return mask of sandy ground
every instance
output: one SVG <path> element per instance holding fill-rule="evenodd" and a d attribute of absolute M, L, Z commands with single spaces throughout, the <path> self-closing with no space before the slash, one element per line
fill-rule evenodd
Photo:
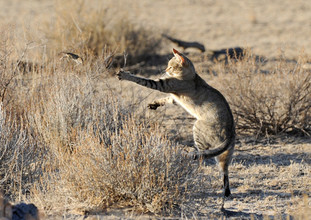
<path fill-rule="evenodd" d="M 134 23 L 150 27 L 160 32 L 170 33 L 177 38 L 193 41 L 194 40 L 202 42 L 207 48 L 216 49 L 238 46 L 249 47 L 253 48 L 256 53 L 267 56 L 274 56 L 278 55 L 280 50 L 284 50 L 289 58 L 296 57 L 303 49 L 307 54 L 311 54 L 311 43 L 310 39 L 311 31 L 311 2 L 302 0 L 293 1 L 289 0 L 258 1 L 254 0 L 248 1 L 229 0 L 231 1 L 221 0 L 217 1 L 211 0 L 175 0 L 171 1 L 161 0 L 156 1 L 140 0 L 129 1 L 121 0 L 108 0 L 103 3 L 109 6 L 109 12 L 113 13 L 117 16 L 126 14 Z M 52 20 L 54 15 L 54 5 L 56 1 L 32 0 L 27 1 L 15 0 L 10 1 L 0 0 L 0 13 L 1 23 L 8 22 L 18 23 L 17 29 L 24 28 L 31 28 L 40 29 L 41 23 L 47 20 Z M 90 5 L 97 5 L 100 1 L 96 0 L 88 1 Z"/>
<path fill-rule="evenodd" d="M 177 38 L 192 41 L 198 41 L 204 44 L 206 48 L 213 49 L 218 49 L 239 46 L 253 48 L 255 53 L 271 57 L 279 55 L 281 49 L 286 52 L 286 56 L 290 58 L 297 57 L 303 49 L 307 54 L 311 54 L 311 43 L 310 39 L 311 31 L 311 2 L 302 0 L 293 1 L 289 0 L 258 1 L 254 0 L 248 1 L 229 0 L 231 1 L 221 0 L 217 1 L 211 0 L 175 0 L 171 1 L 161 0 L 156 1 L 140 0 L 129 1 L 121 0 L 108 0 L 103 3 L 109 7 L 108 13 L 112 13 L 116 16 L 125 16 L 137 24 L 152 28 L 160 33 L 168 33 Z M 31 0 L 27 1 L 15 0 L 10 1 L 0 0 L 0 17 L 1 23 L 17 23 L 17 30 L 21 33 L 22 29 L 40 30 L 42 26 L 42 22 L 53 20 L 54 16 L 54 6 L 57 1 Z M 88 5 L 95 8 L 102 1 L 96 0 L 90 0 Z M 169 49 L 174 45 L 169 45 Z"/>
<path fill-rule="evenodd" d="M 309 38 L 311 31 L 311 1 L 297 1 L 294 2 L 289 0 L 259 1 L 254 0 L 250 1 L 230 1 L 222 0 L 218 1 L 210 0 L 206 1 L 202 0 L 191 0 L 169 1 L 161 0 L 163 1 L 139 1 L 136 6 L 135 4 L 123 6 L 130 9 L 129 16 L 134 20 L 144 25 L 150 26 L 160 30 L 165 30 L 174 35 L 175 37 L 191 41 L 196 40 L 202 42 L 207 48 L 216 49 L 238 46 L 247 46 L 253 48 L 256 53 L 267 56 L 276 56 L 279 49 L 286 50 L 288 56 L 295 56 L 303 48 L 307 53 L 311 54 L 311 43 Z"/>
<path fill-rule="evenodd" d="M 283 50 L 288 58 L 297 58 L 303 49 L 306 54 L 311 55 L 311 1 L 298 0 L 294 1 L 288 0 L 259 1 L 253 0 L 248 1 L 220 0 L 174 0 L 170 1 L 160 0 L 156 1 L 140 0 L 129 1 L 117 0 L 112 1 L 107 0 L 105 4 L 109 5 L 109 13 L 127 15 L 134 23 L 152 28 L 160 34 L 167 33 L 179 39 L 202 42 L 207 49 L 218 49 L 237 46 L 246 47 L 251 47 L 256 54 L 268 57 L 277 57 Z M 257 219 L 262 219 L 264 215 L 272 216 L 276 215 L 283 216 L 289 213 L 293 213 L 303 206 L 303 194 L 311 195 L 311 139 L 288 140 L 267 140 L 263 142 L 254 144 L 253 140 L 239 139 L 230 172 L 233 196 L 226 203 L 225 207 L 232 219 L 250 219 L 252 214 Z M 21 37 L 21 45 L 29 39 L 23 32 L 31 30 L 40 37 L 40 32 L 43 22 L 53 20 L 55 1 L 33 0 L 24 1 L 20 0 L 0 0 L 0 25 L 8 23 L 16 25 L 16 31 Z M 210 218 L 206 216 L 222 217 L 219 208 L 221 192 L 221 182 L 216 164 L 212 163 L 197 174 L 202 176 L 202 188 L 193 190 L 193 195 L 188 198 L 187 203 L 181 205 L 182 212 L 178 214 L 176 218 Z M 191 122 L 185 112 L 174 107 L 173 112 L 183 119 L 173 118 L 169 109 L 165 108 L 156 113 L 145 113 L 150 117 L 157 117 L 162 114 L 163 120 L 168 120 L 176 127 L 171 130 L 179 134 L 186 134 L 191 126 L 179 126 Z M 109 212 L 89 217 L 86 219 L 122 218 L 125 210 L 113 210 Z M 157 93 L 143 90 L 145 95 L 141 104 L 145 106 Z M 121 87 L 131 88 L 133 95 L 138 89 L 124 82 Z M 162 52 L 167 53 L 174 45 L 167 41 L 167 49 Z M 69 215 L 68 217 L 82 219 L 82 216 Z M 89 1 L 89 5 L 96 5 L 99 1 Z M 127 218 L 138 218 L 127 212 Z M 42 44 L 47 43 L 42 35 Z M 141 218 L 148 218 L 151 216 L 137 216 Z M 309 198 L 309 206 L 311 202 Z"/>

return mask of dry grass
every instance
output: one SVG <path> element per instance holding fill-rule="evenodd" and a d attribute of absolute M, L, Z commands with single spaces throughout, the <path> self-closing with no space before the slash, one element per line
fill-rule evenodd
<path fill-rule="evenodd" d="M 46 67 L 37 72 L 29 72 L 25 74 L 17 71 L 10 83 L 2 84 L 6 91 L 1 108 L 0 120 L 1 124 L 1 181 L 4 185 L 5 194 L 15 201 L 29 198 L 46 213 L 63 213 L 74 209 L 83 211 L 100 210 L 112 207 L 132 206 L 135 211 L 167 214 L 171 212 L 171 207 L 179 203 L 184 185 L 195 170 L 176 143 L 171 142 L 161 128 L 153 122 L 139 120 L 128 107 L 123 104 L 113 88 L 105 81 L 108 73 L 104 63 L 100 63 L 95 60 L 82 66 L 73 66 L 56 59 L 49 62 Z M 3 60 L 2 73 L 6 76 L 16 68 L 9 60 Z"/>
<path fill-rule="evenodd" d="M 142 61 L 143 59 L 160 50 L 160 35 L 156 35 L 154 31 L 131 23 L 127 18 L 126 13 L 120 12 L 115 12 L 119 15 L 109 13 L 108 9 L 113 6 L 107 4 L 99 4 L 96 10 L 88 5 L 88 1 L 82 0 L 78 1 L 58 1 L 56 7 L 56 20 L 47 24 L 46 32 L 46 36 L 50 41 L 49 47 L 52 54 L 56 52 L 65 51 L 74 52 L 82 55 L 84 59 L 91 59 L 95 56 L 106 56 L 107 50 L 119 56 L 126 52 L 128 56 L 127 60 L 129 64 L 133 64 Z"/>
<path fill-rule="evenodd" d="M 228 99 L 233 111 L 236 121 L 237 129 L 242 133 L 254 134 L 260 136 L 282 134 L 286 133 L 306 135 L 311 136 L 311 130 L 310 124 L 311 118 L 311 71 L 303 68 L 303 66 L 307 60 L 306 56 L 302 54 L 297 62 L 288 61 L 281 57 L 267 67 L 267 60 L 260 59 L 248 51 L 243 60 L 236 62 L 233 60 L 229 60 L 227 65 L 216 65 L 211 69 L 218 74 L 214 79 L 218 81 L 214 84 L 222 91 Z"/>
<path fill-rule="evenodd" d="M 180 188 L 192 171 L 191 167 L 176 144 L 170 142 L 157 126 L 141 121 L 137 121 L 130 113 L 126 107 L 121 105 L 119 101 L 111 90 L 102 91 L 103 87 L 97 84 L 96 78 L 91 79 L 84 76 L 79 77 L 68 74 L 60 74 L 52 77 L 54 86 L 43 89 L 45 94 L 41 96 L 44 100 L 39 100 L 40 108 L 33 109 L 31 117 L 36 136 L 48 149 L 48 158 L 44 173 L 39 184 L 36 184 L 36 192 L 37 204 L 49 213 L 51 207 L 54 212 L 62 212 L 74 209 L 88 211 L 95 209 L 103 209 L 111 207 L 132 206 L 137 210 L 145 212 L 159 213 L 178 201 L 181 192 Z M 174 176 L 179 173 L 179 177 Z"/>
<path fill-rule="evenodd" d="M 71 144 L 71 152 L 52 151 L 58 164 L 52 171 L 46 172 L 42 179 L 42 184 L 36 184 L 35 197 L 38 198 L 37 202 L 42 208 L 50 207 L 52 213 L 76 210 L 90 212 L 103 210 L 113 207 L 132 207 L 136 212 L 164 214 L 170 212 L 173 205 L 179 204 L 182 193 L 181 186 L 187 181 L 193 170 L 177 146 L 167 140 L 162 134 L 158 132 L 158 128 L 150 128 L 144 123 L 137 124 L 132 118 L 120 120 L 116 118 L 112 124 L 104 124 L 107 126 L 100 137 L 96 136 L 93 129 L 83 132 L 75 136 L 76 142 Z M 122 129 L 118 126 L 122 121 Z"/>

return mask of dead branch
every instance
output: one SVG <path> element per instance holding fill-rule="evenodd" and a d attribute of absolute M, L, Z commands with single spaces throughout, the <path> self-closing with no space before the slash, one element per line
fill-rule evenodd
<path fill-rule="evenodd" d="M 205 48 L 204 45 L 198 42 L 188 42 L 176 39 L 169 36 L 165 34 L 163 34 L 161 35 L 174 43 L 176 43 L 178 46 L 183 48 L 184 50 L 188 48 L 194 48 L 198 49 L 202 52 L 205 52 Z"/>

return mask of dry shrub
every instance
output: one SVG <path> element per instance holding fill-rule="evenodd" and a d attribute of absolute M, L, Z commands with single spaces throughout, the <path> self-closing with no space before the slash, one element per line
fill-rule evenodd
<path fill-rule="evenodd" d="M 21 161 L 23 154 L 24 149 L 23 148 L 24 144 L 27 140 L 26 134 L 20 127 L 16 127 L 14 124 L 7 120 L 6 114 L 3 110 L 2 103 L 0 106 L 0 142 L 1 146 L 0 151 L 0 177 L 1 184 L 5 191 L 9 188 L 14 191 L 11 193 L 18 193 L 19 189 L 21 186 L 21 176 L 18 174 L 23 174 L 24 167 L 19 166 L 22 164 Z"/>
<path fill-rule="evenodd" d="M 103 143 L 92 130 L 80 133 L 77 142 L 72 144 L 73 149 L 71 153 L 65 153 L 53 152 L 58 154 L 56 160 L 60 165 L 55 171 L 45 174 L 43 185 L 39 185 L 47 193 L 41 194 L 39 204 L 43 204 L 44 207 L 53 207 L 53 211 L 60 211 L 76 209 L 86 211 L 103 209 L 113 207 L 134 207 L 135 211 L 157 213 L 171 210 L 172 206 L 181 202 L 181 186 L 188 178 L 192 171 L 189 161 L 185 159 L 176 145 L 171 143 L 159 132 L 157 127 L 152 128 L 143 123 L 138 124 L 132 117 L 125 117 L 122 121 L 122 129 L 115 124 L 108 131 L 104 130 Z M 116 119 L 114 123 L 120 123 Z"/>
<path fill-rule="evenodd" d="M 30 200 L 43 210 L 52 213 L 76 209 L 90 210 L 107 208 L 111 206 L 121 207 L 125 205 L 130 206 L 139 211 L 156 213 L 168 211 L 171 206 L 181 201 L 182 187 L 193 170 L 189 160 L 184 157 L 180 148 L 168 140 L 159 126 L 143 121 L 132 115 L 128 107 L 122 104 L 105 78 L 106 69 L 103 63 L 97 61 L 91 65 L 88 61 L 82 65 L 70 65 L 57 59 L 52 60 L 37 72 L 29 72 L 25 74 L 17 71 L 12 79 L 9 73 L 16 68 L 11 64 L 11 60 L 2 55 L 1 60 L 1 73 L 4 74 L 1 82 L 6 91 L 0 111 L 1 144 L 0 153 L 0 180 L 6 196 L 10 196 L 12 201 Z M 8 54 L 10 50 L 3 50 L 3 54 Z M 11 83 L 5 83 L 7 78 Z M 6 42 L 2 47 L 8 46 Z"/>
<path fill-rule="evenodd" d="M 143 121 L 132 115 L 127 106 L 121 104 L 117 94 L 105 84 L 105 80 L 100 82 L 96 73 L 75 74 L 60 65 L 55 64 L 56 68 L 53 74 L 35 79 L 31 84 L 33 88 L 28 94 L 32 98 L 26 113 L 27 123 L 38 144 L 46 151 L 42 164 L 41 178 L 33 181 L 32 200 L 39 207 L 49 213 L 61 212 L 74 209 L 87 210 L 113 207 L 132 206 L 137 211 L 157 213 L 168 211 L 171 206 L 180 203 L 183 185 L 194 170 L 190 164 L 190 160 L 182 155 L 182 150 L 167 139 L 165 133 L 156 125 Z"/>
<path fill-rule="evenodd" d="M 276 60 L 272 67 L 266 67 L 266 62 L 261 61 L 249 52 L 243 60 L 237 62 L 229 61 L 228 65 L 217 71 L 221 74 L 215 78 L 221 85 L 221 89 L 229 101 L 235 116 L 237 129 L 242 133 L 261 135 L 273 135 L 282 133 L 286 133 L 310 135 L 311 133 L 310 121 L 311 117 L 311 72 L 302 68 L 303 64 L 302 57 L 298 62 L 294 62 L 283 59 Z"/>
<path fill-rule="evenodd" d="M 128 62 L 133 63 L 141 61 L 147 56 L 155 52 L 159 49 L 160 41 L 160 37 L 156 35 L 154 31 L 135 25 L 127 18 L 126 13 L 127 12 L 117 11 L 117 15 L 108 12 L 114 5 L 99 5 L 96 9 L 89 7 L 88 2 L 84 0 L 78 1 L 59 1 L 56 5 L 56 20 L 48 24 L 46 30 L 46 35 L 51 41 L 51 46 L 52 53 L 63 51 L 68 51 L 82 53 L 86 59 L 92 57 L 92 55 L 98 56 L 103 56 L 108 49 L 114 53 L 121 54 L 125 52 L 128 54 Z"/>
<path fill-rule="evenodd" d="M 21 200 L 30 189 L 32 180 L 39 176 L 40 158 L 45 152 L 38 148 L 34 139 L 29 133 L 27 122 L 24 114 L 28 106 L 29 97 L 24 94 L 28 92 L 24 86 L 27 84 L 25 79 L 23 79 L 18 67 L 18 60 L 24 57 L 27 46 L 21 54 L 18 54 L 14 47 L 15 43 L 15 37 L 9 25 L 0 30 L 0 116 L 0 181 L 1 185 L 0 189 L 8 196 L 15 200 Z"/>

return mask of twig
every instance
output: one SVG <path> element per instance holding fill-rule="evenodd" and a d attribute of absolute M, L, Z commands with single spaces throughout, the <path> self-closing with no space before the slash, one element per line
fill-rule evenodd
<path fill-rule="evenodd" d="M 124 58 L 124 63 L 123 68 L 125 68 L 127 62 L 128 52 L 127 54 L 125 50 L 123 54 Z"/>

